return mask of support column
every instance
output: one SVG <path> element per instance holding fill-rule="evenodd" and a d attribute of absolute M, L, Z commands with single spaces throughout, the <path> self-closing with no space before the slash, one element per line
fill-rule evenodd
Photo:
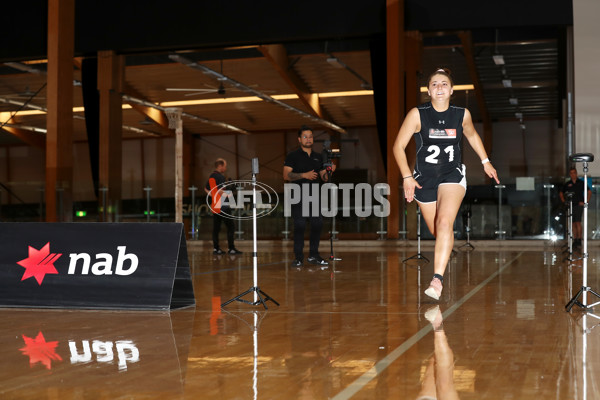
<path fill-rule="evenodd" d="M 73 100 L 73 66 L 74 44 L 74 0 L 48 0 L 48 58 L 47 81 L 47 118 L 45 198 L 46 204 L 46 222 L 67 221 L 72 221 L 73 211 L 72 196 L 73 166 L 73 118 L 72 114 Z"/>
<path fill-rule="evenodd" d="M 387 178 L 390 189 L 389 199 L 390 203 L 390 213 L 388 217 L 387 234 L 387 239 L 398 239 L 399 235 L 399 169 L 393 153 L 393 146 L 404 116 L 405 103 L 404 62 L 402 58 L 404 54 L 404 0 L 386 0 L 386 41 L 387 63 Z"/>
<path fill-rule="evenodd" d="M 405 99 L 404 116 L 411 109 L 419 105 L 420 101 L 419 75 L 422 67 L 422 54 L 423 50 L 422 41 L 422 34 L 418 31 L 409 31 L 405 33 L 405 50 L 404 54 L 405 76 Z M 416 201 L 407 204 L 407 211 L 406 215 L 407 221 L 406 228 L 408 232 L 407 239 L 417 239 L 417 206 Z M 414 139 L 411 139 L 407 146 L 406 151 L 408 164 L 411 168 L 415 165 L 416 157 L 416 144 Z"/>
<path fill-rule="evenodd" d="M 184 196 L 189 196 L 190 192 L 188 188 L 195 184 L 195 177 L 194 173 L 195 159 L 194 157 L 195 153 L 195 144 L 194 139 L 190 133 L 184 131 L 183 136 L 183 190 Z"/>
<path fill-rule="evenodd" d="M 576 153 L 580 152 L 593 153 L 597 160 L 589 165 L 589 175 L 594 176 L 600 175 L 600 163 L 598 159 L 600 155 L 600 142 L 597 135 L 600 131 L 600 105 L 597 98 L 597 94 L 600 89 L 600 83 L 597 78 L 597 64 L 600 59 L 600 46 L 598 46 L 598 38 L 600 34 L 600 28 L 595 19 L 600 11 L 600 2 L 593 0 L 573 0 L 573 21 L 574 87 L 574 96 L 573 101 L 574 109 L 574 121 L 573 146 L 572 151 Z"/>
<path fill-rule="evenodd" d="M 120 210 L 122 191 L 122 100 L 121 95 L 124 76 L 124 63 L 123 56 L 116 55 L 113 51 L 98 51 L 98 79 L 99 103 L 100 108 L 99 115 L 99 184 L 101 188 L 108 188 L 106 205 L 107 211 L 101 215 L 106 215 L 106 222 L 114 222 Z"/>

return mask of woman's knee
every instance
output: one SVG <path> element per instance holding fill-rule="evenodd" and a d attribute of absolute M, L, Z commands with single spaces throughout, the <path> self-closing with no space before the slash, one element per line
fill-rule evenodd
<path fill-rule="evenodd" d="M 437 235 L 438 234 L 444 232 L 453 232 L 454 220 L 455 219 L 447 217 L 443 216 L 438 216 L 436 219 L 435 227 Z"/>

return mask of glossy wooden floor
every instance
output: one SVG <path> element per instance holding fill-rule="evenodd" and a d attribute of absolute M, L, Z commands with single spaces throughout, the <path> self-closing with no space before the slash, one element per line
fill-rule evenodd
<path fill-rule="evenodd" d="M 260 289 L 281 304 L 267 301 L 268 309 L 235 301 L 221 310 L 220 304 L 253 286 L 251 243 L 239 243 L 243 256 L 213 256 L 206 247 L 190 246 L 189 256 L 197 300 L 197 308 L 166 313 L 150 312 L 26 310 L 3 309 L 0 348 L 0 399 L 424 399 L 600 399 L 600 332 L 600 319 L 576 306 L 568 313 L 564 305 L 582 286 L 582 267 L 565 262 L 561 249 L 544 243 L 528 248 L 479 246 L 470 252 L 458 251 L 449 264 L 442 297 L 438 303 L 422 294 L 432 276 L 432 263 L 402 261 L 416 253 L 415 247 L 338 247 L 335 254 L 341 258 L 327 269 L 289 267 L 293 255 L 287 245 L 258 245 L 258 281 Z M 600 250 L 591 241 L 587 283 L 595 290 L 600 288 Z M 328 243 L 321 244 L 322 255 L 329 255 Z M 587 304 L 595 302 L 594 296 L 587 292 Z M 434 257 L 430 249 L 423 249 L 423 256 Z M 254 301 L 252 292 L 244 298 Z"/>

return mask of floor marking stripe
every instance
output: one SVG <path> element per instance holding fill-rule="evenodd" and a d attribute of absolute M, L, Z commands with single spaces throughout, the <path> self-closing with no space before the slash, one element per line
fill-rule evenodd
<path fill-rule="evenodd" d="M 357 393 L 373 379 L 386 369 L 392 363 L 427 334 L 432 330 L 431 324 L 428 324 L 382 359 L 342 391 L 332 398 L 332 400 L 345 400 L 349 399 Z M 512 259 L 506 263 L 445 311 L 442 315 L 444 319 L 451 315 L 457 309 L 472 297 L 522 255 L 522 251 Z"/>

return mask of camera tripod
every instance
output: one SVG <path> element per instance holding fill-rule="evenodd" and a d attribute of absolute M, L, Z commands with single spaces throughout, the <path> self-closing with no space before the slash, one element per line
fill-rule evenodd
<path fill-rule="evenodd" d="M 466 238 L 466 243 L 458 247 L 460 250 L 467 251 L 471 251 L 475 249 L 475 247 L 470 243 L 471 221 L 471 205 L 469 204 L 467 208 L 463 213 L 463 222 L 467 221 L 466 222 L 465 225 L 465 229 L 467 240 Z"/>
<path fill-rule="evenodd" d="M 577 153 L 569 156 L 569 160 L 574 163 L 579 162 L 583 162 L 584 183 L 583 230 L 583 248 L 582 253 L 583 265 L 582 278 L 583 280 L 581 289 L 577 293 L 565 306 L 566 311 L 569 312 L 575 304 L 576 305 L 584 309 L 591 309 L 596 305 L 600 304 L 600 301 L 592 304 L 587 304 L 587 292 L 589 292 L 600 299 L 600 294 L 591 289 L 591 287 L 587 286 L 587 262 L 588 258 L 587 245 L 588 209 L 587 179 L 588 163 L 594 161 L 594 155 L 589 153 Z M 581 295 L 581 302 L 579 299 Z"/>
<path fill-rule="evenodd" d="M 406 263 L 407 261 L 416 259 L 417 260 L 424 260 L 426 264 L 427 263 L 429 262 L 429 259 L 422 255 L 421 252 L 421 215 L 420 208 L 421 207 L 417 206 L 417 254 L 414 255 L 403 260 L 403 263 Z"/>
<path fill-rule="evenodd" d="M 259 167 L 258 158 L 252 158 L 252 175 L 253 197 L 253 279 L 254 284 L 251 288 L 221 304 L 222 308 L 231 303 L 236 301 L 251 305 L 257 305 L 261 304 L 265 309 L 268 309 L 266 302 L 271 301 L 278 306 L 280 305 L 277 301 L 260 289 L 258 285 L 257 260 L 257 221 L 256 210 L 257 206 L 256 199 L 256 176 L 259 172 Z M 253 292 L 253 301 L 245 300 L 244 296 Z"/>
<path fill-rule="evenodd" d="M 577 258 L 573 258 L 573 239 L 574 241 L 573 232 L 573 221 L 572 223 L 573 217 L 573 194 L 574 193 L 570 192 L 565 193 L 565 198 L 569 203 L 567 210 L 567 238 L 566 249 L 562 252 L 567 254 L 565 260 L 571 262 L 583 259 L 581 257 Z"/>
<path fill-rule="evenodd" d="M 334 255 L 333 243 L 335 230 L 335 213 L 332 217 L 332 222 L 330 232 L 330 252 L 329 261 L 341 261 L 342 259 Z M 324 164 L 326 172 L 328 178 L 327 183 L 331 183 L 333 165 L 330 159 L 328 159 Z M 337 196 L 335 197 L 331 196 L 337 201 Z M 335 189 L 337 190 L 337 186 Z"/>

